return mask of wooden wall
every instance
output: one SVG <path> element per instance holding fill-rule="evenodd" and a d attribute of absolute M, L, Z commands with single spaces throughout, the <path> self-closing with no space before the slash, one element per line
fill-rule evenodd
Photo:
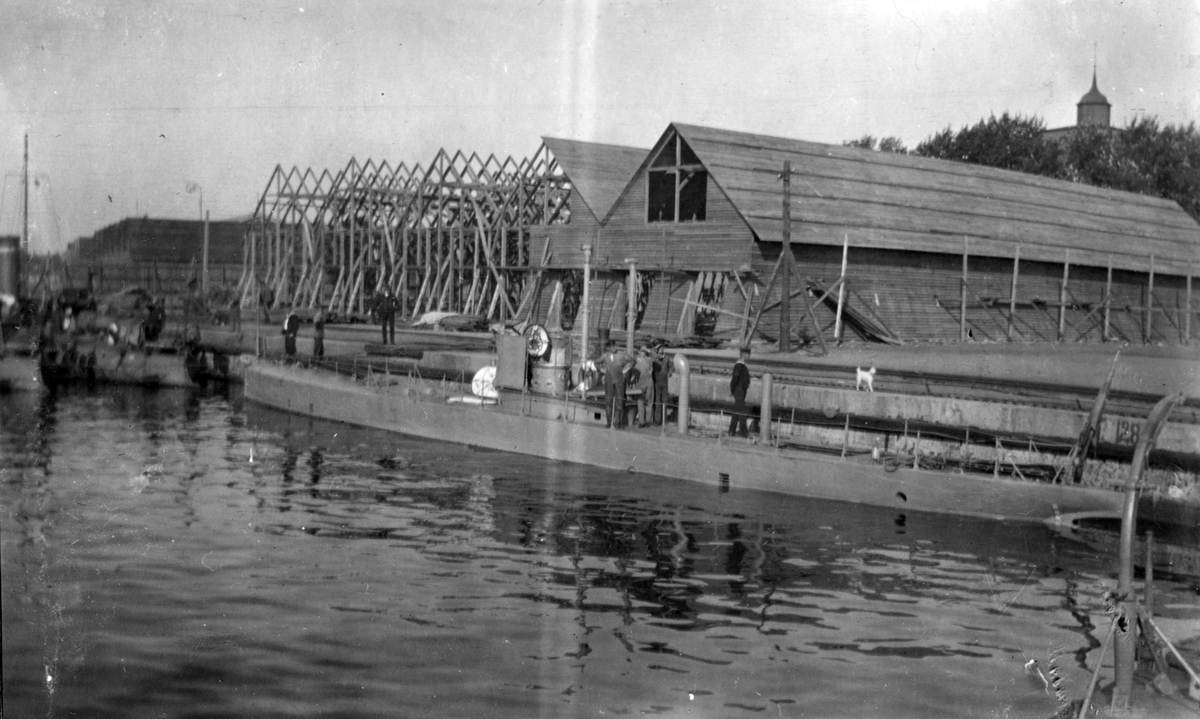
<path fill-rule="evenodd" d="M 974 341 L 1054 342 L 1101 341 L 1107 317 L 1108 339 L 1142 343 L 1180 344 L 1200 332 L 1200 297 L 1192 297 L 1191 323 L 1187 325 L 1187 279 L 1176 275 L 1155 275 L 1151 310 L 1148 314 L 1149 273 L 1114 270 L 1110 282 L 1106 268 L 1068 267 L 1066 302 L 1061 314 L 1064 264 L 1021 260 L 1017 269 L 1016 310 L 1009 325 L 1014 260 L 989 257 L 968 257 L 966 327 Z M 958 342 L 960 334 L 962 256 L 850 247 L 848 254 L 846 306 L 877 322 L 904 340 Z M 841 274 L 841 248 L 801 245 L 793 246 L 801 279 L 792 281 L 793 292 L 809 279 L 831 288 Z M 747 315 L 752 319 L 782 246 L 759 242 L 753 267 L 758 283 L 744 277 L 744 286 L 758 285 L 758 293 Z M 727 291 L 716 335 L 736 342 L 745 305 L 740 292 Z M 794 299 L 790 310 L 795 336 L 815 337 L 800 297 Z M 764 311 L 756 341 L 777 340 L 779 309 Z M 813 309 L 826 341 L 833 341 L 834 310 L 819 304 Z M 766 295 L 768 304 L 780 300 L 778 279 Z M 1107 313 L 1103 305 L 1106 293 L 1112 293 Z M 852 331 L 846 330 L 845 339 L 859 339 Z"/>
<path fill-rule="evenodd" d="M 708 181 L 706 204 L 706 221 L 691 223 L 647 223 L 645 214 L 646 177 L 644 172 L 637 176 L 614 206 L 609 219 L 601 232 L 593 255 L 596 266 L 617 267 L 623 265 L 626 258 L 636 258 L 639 267 L 684 270 L 695 272 L 707 270 L 727 271 L 750 262 L 754 235 L 710 174 Z"/>

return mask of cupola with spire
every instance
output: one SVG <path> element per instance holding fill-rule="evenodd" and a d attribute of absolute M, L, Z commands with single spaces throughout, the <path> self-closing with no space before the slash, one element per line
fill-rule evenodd
<path fill-rule="evenodd" d="M 1094 67 L 1093 76 L 1093 83 L 1091 88 L 1081 99 L 1077 105 L 1077 126 L 1101 126 L 1106 127 L 1110 126 L 1110 114 L 1111 106 L 1104 95 L 1098 90 L 1096 71 Z"/>

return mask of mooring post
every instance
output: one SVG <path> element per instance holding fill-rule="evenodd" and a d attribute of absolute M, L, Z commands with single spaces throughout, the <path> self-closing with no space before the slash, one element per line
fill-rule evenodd
<path fill-rule="evenodd" d="M 673 362 L 678 381 L 678 410 L 677 415 L 678 433 L 687 435 L 689 425 L 690 399 L 690 367 L 687 357 L 681 353 L 675 353 Z"/>
<path fill-rule="evenodd" d="M 850 428 L 850 414 L 847 413 L 844 424 L 843 433 L 841 453 L 841 458 L 845 458 L 847 454 L 849 430 Z"/>
<path fill-rule="evenodd" d="M 582 305 L 580 309 L 582 330 L 581 335 L 580 365 L 581 369 L 581 377 L 583 367 L 589 359 L 589 334 L 590 330 L 589 315 L 589 306 L 590 294 L 589 290 L 590 280 L 590 265 L 592 248 L 590 244 L 583 244 L 581 248 L 584 256 L 584 273 L 582 293 Z"/>
<path fill-rule="evenodd" d="M 1174 406 L 1183 399 L 1181 392 L 1164 397 L 1153 407 L 1146 421 L 1137 445 L 1124 488 L 1124 505 L 1121 528 L 1117 590 L 1118 618 L 1123 620 L 1122 627 L 1115 640 L 1114 651 L 1115 680 L 1111 705 L 1114 712 L 1128 710 L 1132 691 L 1135 660 L 1137 618 L 1136 599 L 1133 595 L 1133 540 L 1136 526 L 1137 490 L 1145 471 L 1149 454 L 1154 448 L 1158 434 Z"/>
<path fill-rule="evenodd" d="M 629 266 L 628 284 L 626 293 L 627 297 L 626 352 L 632 356 L 634 349 L 634 341 L 637 312 L 637 279 L 636 260 L 628 257 L 625 261 Z"/>
<path fill-rule="evenodd" d="M 760 432 L 760 440 L 763 445 L 771 444 L 771 422 L 773 414 L 773 376 L 769 373 L 763 373 L 761 377 Z"/>

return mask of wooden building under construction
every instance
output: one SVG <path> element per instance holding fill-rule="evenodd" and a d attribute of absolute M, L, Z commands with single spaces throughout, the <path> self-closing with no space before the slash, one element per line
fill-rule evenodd
<path fill-rule="evenodd" d="M 374 296 L 390 292 L 397 297 L 404 315 L 440 310 L 509 320 L 517 311 L 530 267 L 528 233 L 531 227 L 569 222 L 571 188 L 544 145 L 530 158 L 518 160 L 440 151 L 427 166 L 351 161 L 339 172 L 276 168 L 256 208 L 247 237 L 243 275 L 239 287 L 244 307 L 266 301 L 301 308 L 325 307 L 336 316 L 349 317 L 368 313 Z"/>
<path fill-rule="evenodd" d="M 598 273 L 591 292 L 592 326 L 623 327 L 628 267 L 637 268 L 638 331 L 664 335 L 706 333 L 733 341 L 779 341 L 783 235 L 788 224 L 794 265 L 789 309 L 793 339 L 799 342 L 857 338 L 878 341 L 1127 341 L 1135 343 L 1187 343 L 1197 330 L 1191 276 L 1200 263 L 1200 227 L 1175 202 L 974 165 L 676 124 L 669 126 L 623 187 L 598 227 L 572 224 L 533 229 L 534 254 L 544 242 L 553 268 L 581 268 L 583 244 L 591 245 L 591 265 Z"/>
<path fill-rule="evenodd" d="M 527 320 L 581 331 L 584 263 L 592 273 L 586 292 L 589 336 L 626 328 L 631 296 L 638 333 L 668 338 L 710 337 L 727 343 L 777 342 L 786 326 L 790 345 L 836 341 L 1119 341 L 1178 344 L 1191 342 L 1200 308 L 1192 296 L 1192 275 L 1200 262 L 1200 227 L 1174 202 L 980 166 L 677 124 L 670 124 L 650 150 L 545 137 L 532 159 L 518 160 L 440 152 L 427 167 L 352 162 L 338 173 L 277 169 L 257 208 L 246 245 L 241 290 L 247 307 L 260 300 L 264 288 L 280 302 L 347 313 L 365 312 L 375 291 L 394 291 L 408 316 L 434 310 L 480 315 L 494 321 Z"/>

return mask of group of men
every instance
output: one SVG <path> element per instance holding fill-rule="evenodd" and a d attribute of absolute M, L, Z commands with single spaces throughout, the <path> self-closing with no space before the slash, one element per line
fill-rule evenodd
<path fill-rule="evenodd" d="M 382 344 L 395 344 L 395 315 L 400 306 L 397 298 L 389 292 L 383 292 L 376 295 L 371 304 L 372 313 L 381 324 Z M 286 355 L 293 358 L 296 354 L 296 343 L 301 322 L 299 316 L 293 312 L 286 317 L 282 330 Z M 326 319 L 325 311 L 319 307 L 313 317 L 314 332 L 312 358 L 323 357 Z"/>
<path fill-rule="evenodd" d="M 615 342 L 609 341 L 597 367 L 602 375 L 605 394 L 606 426 L 620 429 L 626 426 L 626 402 L 628 391 L 634 391 L 637 396 L 637 413 L 635 421 L 638 426 L 645 427 L 652 423 L 659 424 L 663 421 L 666 408 L 668 380 L 672 365 L 660 343 L 652 347 L 642 346 L 632 355 L 618 348 Z"/>
<path fill-rule="evenodd" d="M 626 404 L 628 392 L 633 391 L 637 394 L 636 426 L 642 427 L 663 422 L 667 406 L 668 381 L 673 365 L 666 355 L 662 343 L 640 347 L 633 356 L 618 347 L 615 342 L 609 341 L 596 367 L 602 376 L 605 394 L 606 426 L 620 429 L 626 426 Z M 750 354 L 749 348 L 742 347 L 731 374 L 730 390 L 734 403 L 729 429 L 730 436 L 749 437 L 749 413 L 746 398 L 751 382 L 751 376 L 746 363 Z"/>
<path fill-rule="evenodd" d="M 295 312 L 291 312 L 285 319 L 282 329 L 284 341 L 285 354 L 290 358 L 294 358 L 297 351 L 296 342 L 299 332 L 301 321 L 299 317 Z M 326 318 L 323 308 L 318 308 L 313 316 L 313 323 L 314 329 L 313 336 L 312 357 L 316 359 L 324 356 L 324 345 Z"/>

